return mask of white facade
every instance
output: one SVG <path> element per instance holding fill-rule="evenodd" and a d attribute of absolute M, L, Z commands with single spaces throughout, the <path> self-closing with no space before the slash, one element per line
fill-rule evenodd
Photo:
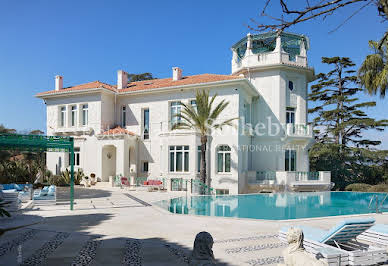
<path fill-rule="evenodd" d="M 131 178 L 133 184 L 141 178 L 165 180 L 168 189 L 186 189 L 186 180 L 199 179 L 199 162 L 198 149 L 200 139 L 197 133 L 185 130 L 171 130 L 173 115 L 179 107 L 179 102 L 191 103 L 198 89 L 208 89 L 211 95 L 218 94 L 215 104 L 223 100 L 229 101 L 229 107 L 219 116 L 220 121 L 238 117 L 244 120 L 235 120 L 236 128 L 228 128 L 215 132 L 210 136 L 207 149 L 207 172 L 211 180 L 211 186 L 219 193 L 228 193 L 232 194 L 252 192 L 252 185 L 267 183 L 284 184 L 284 175 L 309 172 L 308 149 L 313 142 L 313 135 L 311 127 L 307 125 L 307 85 L 313 75 L 313 70 L 307 66 L 306 49 L 303 40 L 295 60 L 290 60 L 282 48 L 281 36 L 276 38 L 276 46 L 274 50 L 266 53 L 255 53 L 250 34 L 233 47 L 232 75 L 201 75 L 182 78 L 182 70 L 174 67 L 171 79 L 145 81 L 127 84 L 127 73 L 119 70 L 117 86 L 94 82 L 62 89 L 62 77 L 56 77 L 56 89 L 36 96 L 45 100 L 47 107 L 47 135 L 66 135 L 74 137 L 76 154 L 75 158 L 76 168 L 81 167 L 88 176 L 93 172 L 100 181 L 108 181 L 110 176 L 120 175 Z M 69 157 L 66 153 L 47 153 L 47 168 L 57 175 L 69 165 Z M 260 178 L 263 173 L 278 173 L 272 181 Z M 236 45 L 247 48 L 244 54 L 239 58 Z M 319 173 L 319 180 L 324 180 L 330 182 L 330 175 Z M 183 188 L 175 185 L 171 180 L 183 179 Z M 186 190 L 191 191 L 189 181 Z M 301 178 L 293 181 L 303 183 Z"/>

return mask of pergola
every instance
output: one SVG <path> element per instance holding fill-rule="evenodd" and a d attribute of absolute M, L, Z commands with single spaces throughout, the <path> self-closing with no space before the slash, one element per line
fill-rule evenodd
<path fill-rule="evenodd" d="M 35 152 L 40 152 L 44 151 L 49 152 L 70 152 L 70 171 L 71 175 L 70 188 L 70 210 L 73 210 L 74 204 L 74 141 L 73 137 L 50 136 L 34 135 L 5 134 L 0 134 L 0 150 L 15 150 Z"/>

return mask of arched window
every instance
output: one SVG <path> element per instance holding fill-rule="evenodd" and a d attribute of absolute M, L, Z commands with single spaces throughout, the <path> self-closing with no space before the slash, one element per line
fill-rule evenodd
<path fill-rule="evenodd" d="M 226 172 L 230 172 L 231 170 L 231 148 L 227 145 L 221 145 L 217 147 L 217 172 L 221 173 Z"/>

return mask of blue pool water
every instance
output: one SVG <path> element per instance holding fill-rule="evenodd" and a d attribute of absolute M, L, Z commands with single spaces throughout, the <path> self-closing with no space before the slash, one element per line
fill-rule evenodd
<path fill-rule="evenodd" d="M 385 193 L 342 192 L 341 192 L 318 192 L 314 193 L 284 193 L 262 194 L 237 195 L 217 196 L 192 196 L 176 198 L 155 203 L 160 207 L 164 208 L 173 213 L 228 217 L 280 220 L 332 216 L 358 214 L 365 214 L 375 212 L 375 199 L 372 203 L 373 209 L 368 208 L 369 203 L 374 194 L 378 197 L 380 202 L 384 199 Z M 388 197 L 380 210 L 383 211 L 388 211 Z"/>

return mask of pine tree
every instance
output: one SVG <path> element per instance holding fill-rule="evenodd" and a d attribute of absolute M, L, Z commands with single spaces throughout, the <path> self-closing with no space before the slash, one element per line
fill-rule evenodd
<path fill-rule="evenodd" d="M 309 95 L 309 101 L 316 102 L 317 106 L 309 110 L 309 113 L 315 114 L 313 124 L 316 135 L 317 142 L 310 150 L 311 168 L 317 170 L 332 170 L 332 177 L 338 188 L 342 188 L 348 183 L 366 181 L 370 183 L 374 183 L 383 179 L 383 174 L 377 174 L 373 180 L 369 180 L 371 169 L 380 169 L 387 161 L 387 151 L 381 151 L 374 148 L 382 142 L 365 138 L 364 132 L 371 129 L 382 131 L 388 124 L 388 120 L 376 120 L 367 116 L 363 109 L 369 107 L 373 107 L 377 104 L 372 101 L 361 102 L 357 96 L 364 90 L 359 86 L 357 76 L 354 69 L 355 64 L 348 57 L 333 57 L 331 58 L 323 57 L 322 62 L 334 67 L 327 73 L 319 73 L 317 83 L 311 87 L 311 92 Z M 374 171 L 375 174 L 380 171 Z"/>

